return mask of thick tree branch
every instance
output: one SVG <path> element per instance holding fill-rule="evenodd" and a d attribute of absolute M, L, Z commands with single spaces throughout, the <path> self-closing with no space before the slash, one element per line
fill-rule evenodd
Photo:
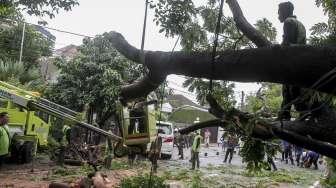
<path fill-rule="evenodd" d="M 125 102 L 129 100 L 137 98 L 146 96 L 160 86 L 161 83 L 163 83 L 166 77 L 165 75 L 153 75 L 154 71 L 150 71 L 146 76 L 139 80 L 138 80 L 131 84 L 126 86 L 122 87 L 121 92 L 121 96 L 123 101 Z"/>
<path fill-rule="evenodd" d="M 336 149 L 335 145 L 315 139 L 306 135 L 298 134 L 302 132 L 310 133 L 307 135 L 313 135 L 317 133 L 315 129 L 310 129 L 306 130 L 306 127 L 301 125 L 305 122 L 295 121 L 289 121 L 287 122 L 283 122 L 283 126 L 282 128 L 280 122 L 268 123 L 265 124 L 256 122 L 256 123 L 252 131 L 251 136 L 255 138 L 266 140 L 274 138 L 279 138 L 290 142 L 298 146 L 311 150 L 315 151 L 323 155 L 336 159 Z M 178 131 L 182 134 L 187 134 L 193 131 L 203 128 L 221 126 L 219 127 L 227 128 L 231 125 L 232 127 L 232 120 L 228 120 L 227 118 L 223 120 L 221 119 L 216 119 L 198 123 L 192 125 Z M 251 118 L 248 114 L 239 112 L 240 111 L 234 111 L 233 114 L 226 116 L 229 117 L 236 116 L 239 122 L 241 118 L 241 124 L 246 124 L 247 120 Z M 326 138 L 320 139 L 328 141 L 332 140 L 335 141 L 334 135 L 322 136 Z M 293 132 L 293 128 L 298 124 L 301 129 L 297 128 Z M 319 137 L 322 137 L 321 131 Z"/>
<path fill-rule="evenodd" d="M 237 1 L 235 0 L 229 0 L 225 1 L 227 2 L 233 14 L 233 17 L 237 27 L 238 28 L 242 31 L 244 35 L 252 41 L 255 45 L 259 47 L 263 47 L 270 46 L 271 42 L 266 39 L 268 38 L 265 37 L 248 22 L 243 14 L 243 13 Z M 212 114 L 218 118 L 221 118 L 224 110 L 222 108 L 211 95 L 207 95 L 207 100 L 210 106 L 209 111 Z M 236 46 L 236 43 L 240 40 L 237 40 L 234 46 Z M 232 48 L 235 49 L 236 47 Z"/>
<path fill-rule="evenodd" d="M 151 74 L 150 78 L 151 82 L 161 79 L 169 74 L 178 74 L 192 77 L 209 78 L 213 77 L 216 80 L 224 80 L 246 82 L 268 82 L 294 85 L 306 88 L 310 87 L 326 74 L 329 73 L 328 78 L 329 81 L 320 87 L 314 89 L 318 91 L 335 94 L 335 89 L 336 81 L 334 78 L 336 74 L 336 48 L 332 47 L 317 47 L 302 45 L 304 46 L 293 46 L 287 47 L 279 45 L 267 48 L 247 49 L 235 51 L 230 50 L 218 52 L 219 57 L 214 65 L 214 72 L 211 74 L 211 54 L 206 52 L 184 53 L 186 52 L 175 52 L 145 51 L 146 66 L 150 69 Z M 116 43 L 115 47 L 128 58 L 132 59 L 139 62 L 138 50 L 128 44 L 121 36 L 112 40 Z"/>
<path fill-rule="evenodd" d="M 199 129 L 210 127 L 224 127 L 224 126 L 226 123 L 220 119 L 213 119 L 215 120 L 210 120 L 206 121 L 193 124 L 192 125 L 185 128 L 179 130 L 180 133 L 183 134 L 187 134 L 191 132 L 195 131 Z"/>
<path fill-rule="evenodd" d="M 233 13 L 233 17 L 237 27 L 242 31 L 244 35 L 252 41 L 256 46 L 261 47 L 270 46 L 271 44 L 272 43 L 266 39 L 268 38 L 265 37 L 258 31 L 248 22 L 244 16 L 242 11 L 237 1 L 235 0 L 226 0 L 226 1 L 230 8 L 232 13 Z"/>
<path fill-rule="evenodd" d="M 123 86 L 121 89 L 121 97 L 124 102 L 137 98 L 143 97 L 147 95 L 152 91 L 159 87 L 164 81 L 167 75 L 164 70 L 164 67 L 155 67 L 153 63 L 148 65 L 149 71 L 147 75 L 141 79 L 140 79 L 129 85 Z M 126 57 L 134 62 L 141 63 L 141 51 L 134 47 L 129 44 L 120 33 L 114 32 L 110 32 L 109 39 L 117 50 Z M 145 58 L 145 64 L 149 60 Z"/>

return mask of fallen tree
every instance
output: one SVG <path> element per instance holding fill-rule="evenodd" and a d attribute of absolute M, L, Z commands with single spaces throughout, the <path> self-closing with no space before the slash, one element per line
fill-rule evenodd
<path fill-rule="evenodd" d="M 212 67 L 211 56 L 211 52 L 196 52 L 192 53 L 180 52 L 144 51 L 145 65 L 149 71 L 145 77 L 138 81 L 122 88 L 121 95 L 124 100 L 131 100 L 138 97 L 144 96 L 158 87 L 165 79 L 168 74 L 176 74 L 194 77 L 222 80 L 245 82 L 268 82 L 293 85 L 335 95 L 336 75 L 336 48 L 330 47 L 315 47 L 306 45 L 285 47 L 278 45 L 273 45 L 247 22 L 236 0 L 227 0 L 232 12 L 237 26 L 243 33 L 248 38 L 258 47 L 254 49 L 234 50 L 228 50 L 217 53 L 219 57 Z M 218 126 L 227 127 L 229 122 L 245 130 L 252 129 L 250 135 L 255 138 L 266 140 L 277 137 L 308 149 L 314 150 L 322 154 L 336 159 L 336 126 L 336 112 L 326 104 L 321 104 L 322 108 L 317 109 L 317 116 L 299 121 L 287 121 L 283 122 L 266 120 L 258 118 L 252 115 L 233 109 L 229 111 L 224 111 L 210 96 L 208 99 L 211 107 L 209 111 L 220 119 L 209 122 L 204 122 L 193 125 L 181 131 L 183 134 L 203 127 L 214 126 Z M 116 49 L 126 57 L 138 63 L 142 62 L 140 50 L 132 46 L 126 41 L 122 35 L 116 32 L 111 32 L 110 39 Z"/>

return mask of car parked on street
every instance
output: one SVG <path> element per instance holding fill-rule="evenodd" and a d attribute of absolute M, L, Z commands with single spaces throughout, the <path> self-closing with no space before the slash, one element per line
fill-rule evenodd
<path fill-rule="evenodd" d="M 172 157 L 173 151 L 174 134 L 173 127 L 172 123 L 169 122 L 157 121 L 156 125 L 160 136 L 162 137 L 161 158 L 165 159 L 169 159 Z"/>

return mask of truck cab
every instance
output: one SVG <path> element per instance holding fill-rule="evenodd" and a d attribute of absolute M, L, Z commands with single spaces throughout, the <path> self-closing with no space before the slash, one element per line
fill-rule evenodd
<path fill-rule="evenodd" d="M 41 111 L 30 111 L 25 108 L 15 104 L 3 98 L 0 98 L 0 112 L 7 112 L 9 116 L 9 121 L 8 125 L 10 136 L 15 138 L 19 137 L 23 139 L 26 137 L 29 141 L 34 137 L 36 137 L 32 140 L 36 141 L 39 146 L 46 146 L 50 127 L 51 125 L 51 117 L 47 114 Z"/>
<path fill-rule="evenodd" d="M 123 143 L 116 146 L 115 154 L 120 157 L 126 154 L 125 148 L 121 150 L 121 147 L 126 146 L 130 149 L 136 150 L 135 153 L 142 153 L 146 152 L 147 144 L 156 139 L 157 132 L 156 128 L 155 107 L 156 99 L 151 94 L 145 98 L 134 102 L 130 105 L 126 106 L 122 105 L 120 102 L 117 104 L 118 116 L 118 120 L 122 134 L 123 139 L 122 142 Z"/>

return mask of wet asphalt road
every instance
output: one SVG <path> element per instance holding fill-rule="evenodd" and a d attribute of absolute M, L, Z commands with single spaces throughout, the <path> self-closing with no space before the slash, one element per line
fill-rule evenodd
<path fill-rule="evenodd" d="M 223 161 L 225 157 L 225 151 L 223 151 L 221 147 L 216 144 L 211 144 L 208 148 L 203 145 L 202 146 L 200 154 L 200 167 L 206 167 L 210 165 L 216 166 L 225 164 Z M 166 160 L 160 161 L 164 164 L 172 164 L 179 165 L 184 167 L 189 168 L 191 167 L 191 163 L 189 162 L 191 154 L 191 148 L 185 148 L 184 151 L 184 158 L 183 160 L 179 159 L 178 152 L 178 150 L 175 146 L 172 158 L 170 160 Z M 277 158 L 274 160 L 276 165 L 278 169 L 285 168 L 283 169 L 299 168 L 294 165 L 286 164 L 280 160 L 280 153 L 278 153 Z M 231 164 L 244 167 L 246 165 L 242 163 L 242 158 L 238 155 L 239 149 L 237 148 L 236 147 Z M 319 165 L 319 171 L 323 172 L 324 168 L 324 166 L 323 165 Z"/>

